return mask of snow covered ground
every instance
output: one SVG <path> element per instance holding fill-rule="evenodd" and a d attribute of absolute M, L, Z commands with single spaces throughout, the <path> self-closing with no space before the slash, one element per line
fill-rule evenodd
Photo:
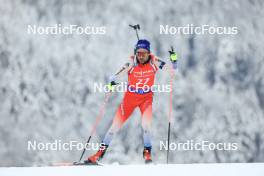
<path fill-rule="evenodd" d="M 232 164 L 188 164 L 152 165 L 117 165 L 95 166 L 76 166 L 54 167 L 8 167 L 10 168 L 4 167 L 0 168 L 0 176 L 14 176 L 18 175 L 21 176 L 25 175 L 52 176 L 57 176 L 61 175 L 66 176 L 70 175 L 79 176 L 85 175 L 87 176 L 91 175 L 95 176 L 118 175 L 128 176 L 143 175 L 157 175 L 161 176 L 165 174 L 171 176 L 175 175 L 180 176 L 194 176 L 194 175 L 198 176 L 202 175 L 203 176 L 264 176 L 264 163 Z"/>
<path fill-rule="evenodd" d="M 139 37 L 148 39 L 151 43 L 151 51 L 169 64 L 169 50 L 172 45 L 179 56 L 178 65 L 178 72 L 173 82 L 173 93 L 171 135 L 171 143 L 176 145 L 192 141 L 197 144 L 206 141 L 215 144 L 237 144 L 239 150 L 192 150 L 172 149 L 170 157 L 171 163 L 243 163 L 264 162 L 264 44 L 264 0 L 234 0 L 230 1 L 204 0 L 164 0 L 160 1 L 126 0 L 111 0 L 105 1 L 83 0 L 0 0 L 0 149 L 0 166 L 31 166 L 48 162 L 65 161 L 73 161 L 80 158 L 81 150 L 74 148 L 70 150 L 64 150 L 38 147 L 30 151 L 27 144 L 36 142 L 39 146 L 54 145 L 75 142 L 85 142 L 93 127 L 104 99 L 104 93 L 94 89 L 95 85 L 107 85 L 109 76 L 115 73 L 129 60 L 129 56 L 134 54 L 134 47 L 137 41 L 134 31 L 130 29 L 129 24 L 140 24 Z M 105 164 L 117 161 L 121 163 L 138 164 L 142 163 L 143 135 L 140 111 L 137 109 L 114 138 L 103 161 Z M 154 97 L 152 130 L 153 158 L 158 164 L 166 161 L 166 150 L 160 150 L 160 142 L 167 140 L 170 93 L 165 92 L 157 92 Z M 28 25 L 36 26 L 42 29 L 56 25 L 66 26 L 75 25 L 82 27 L 106 27 L 106 35 L 29 34 L 27 29 Z M 114 92 L 106 106 L 104 116 L 100 121 L 90 142 L 96 144 L 101 141 L 111 124 L 117 108 L 122 101 L 123 93 Z M 172 29 L 179 27 L 185 28 L 192 25 L 198 29 L 203 26 L 232 28 L 237 27 L 239 33 L 235 35 L 223 34 L 160 34 L 160 26 L 168 25 Z M 50 169 L 34 168 L 19 168 L 1 169 L 1 172 L 17 174 L 35 172 L 39 174 L 54 175 L 53 171 L 63 174 L 94 172 L 90 168 L 54 168 Z M 127 172 L 127 167 L 138 168 L 129 170 L 129 174 L 143 169 L 149 172 L 164 171 L 176 173 L 180 171 L 197 172 L 200 167 L 191 165 L 157 166 L 159 167 L 119 166 Z M 155 84 L 165 87 L 170 82 L 170 75 L 161 69 L 157 73 Z M 222 174 L 224 165 L 219 165 L 214 172 Z M 123 75 L 119 82 L 127 81 L 127 75 Z M 86 157 L 96 152 L 91 150 L 86 153 Z M 201 166 L 201 168 L 207 167 L 211 169 L 211 165 Z M 116 166 L 105 169 L 114 170 Z M 249 165 L 242 168 L 254 167 Z M 104 168 L 97 172 L 104 172 Z M 0 176 L 9 175 L 0 173 Z"/>

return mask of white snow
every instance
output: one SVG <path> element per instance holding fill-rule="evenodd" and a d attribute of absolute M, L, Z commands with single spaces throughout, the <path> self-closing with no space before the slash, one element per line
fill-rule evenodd
<path fill-rule="evenodd" d="M 97 176 L 121 175 L 124 176 L 135 176 L 142 175 L 146 176 L 149 175 L 153 176 L 155 175 L 162 176 L 166 175 L 171 176 L 177 175 L 178 176 L 201 176 L 199 175 L 206 176 L 264 176 L 264 163 L 253 163 L 241 164 L 243 163 L 232 164 L 228 164 L 171 164 L 167 165 L 163 164 L 157 165 L 117 165 L 95 166 L 76 166 L 54 167 L 4 167 L 0 168 L 0 175 L 3 176 L 27 176 L 31 175 L 38 176 L 61 176 L 59 175 L 68 176 L 72 175 L 77 176 L 90 176 L 88 175 Z"/>
<path fill-rule="evenodd" d="M 94 84 L 107 84 L 107 78 L 118 71 L 133 53 L 136 40 L 135 32 L 129 28 L 128 24 L 141 24 L 140 37 L 150 40 L 152 52 L 168 63 L 168 51 L 172 45 L 179 56 L 178 73 L 173 84 L 173 106 L 171 132 L 171 143 L 183 143 L 190 139 L 196 142 L 208 141 L 214 143 L 238 143 L 239 147 L 237 151 L 209 150 L 171 151 L 170 159 L 171 163 L 231 163 L 264 162 L 264 44 L 264 3 L 260 0 L 234 0 L 230 1 L 196 0 L 183 1 L 177 0 L 165 0 L 152 2 L 139 0 L 117 0 L 107 1 L 85 0 L 52 0 L 0 0 L 0 68 L 0 166 L 23 166 L 60 161 L 73 161 L 78 160 L 82 151 L 74 148 L 70 150 L 28 150 L 28 141 L 36 141 L 40 143 L 52 143 L 59 140 L 63 143 L 70 143 L 71 141 L 86 142 L 104 98 L 104 93 L 94 92 Z M 139 164 L 143 161 L 142 156 L 143 144 L 140 111 L 137 109 L 114 138 L 103 161 L 105 163 L 116 161 L 122 163 Z M 159 142 L 167 139 L 169 103 L 169 93 L 155 93 L 153 104 L 152 142 L 153 146 L 153 159 L 158 163 L 166 161 L 166 150 L 159 150 Z M 107 35 L 35 35 L 27 34 L 27 25 L 50 26 L 59 23 L 63 25 L 96 26 L 106 26 Z M 171 26 L 183 27 L 189 24 L 197 26 L 204 25 L 230 27 L 236 26 L 239 30 L 239 35 L 160 35 L 159 27 L 167 24 Z M 110 125 L 124 93 L 115 92 L 106 106 L 105 115 L 100 122 L 90 143 L 101 142 Z M 169 83 L 169 74 L 161 70 L 157 74 L 155 83 L 163 87 Z M 96 151 L 91 150 L 85 153 L 85 159 Z M 72 169 L 65 169 L 61 170 L 69 173 Z M 27 167 L 18 169 L 27 172 Z M 126 80 L 126 75 L 121 79 Z"/>

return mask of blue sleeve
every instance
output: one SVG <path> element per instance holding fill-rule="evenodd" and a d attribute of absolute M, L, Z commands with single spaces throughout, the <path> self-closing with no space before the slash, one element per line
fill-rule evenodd
<path fill-rule="evenodd" d="M 177 61 L 173 62 L 172 61 L 173 69 L 176 70 L 177 68 Z"/>

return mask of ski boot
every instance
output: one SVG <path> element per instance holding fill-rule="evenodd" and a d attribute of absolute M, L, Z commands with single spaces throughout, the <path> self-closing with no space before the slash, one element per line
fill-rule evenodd
<path fill-rule="evenodd" d="M 101 144 L 99 150 L 93 155 L 89 157 L 88 158 L 88 159 L 84 161 L 84 164 L 91 165 L 98 165 L 98 161 L 102 159 L 108 147 L 108 146 L 109 145 Z"/>
<path fill-rule="evenodd" d="M 143 153 L 143 157 L 145 160 L 145 164 L 147 164 L 152 163 L 151 154 L 151 147 L 144 147 Z"/>

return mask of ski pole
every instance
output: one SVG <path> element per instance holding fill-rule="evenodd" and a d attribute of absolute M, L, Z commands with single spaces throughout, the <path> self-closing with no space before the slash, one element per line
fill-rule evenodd
<path fill-rule="evenodd" d="M 128 25 L 136 31 L 137 39 L 139 40 L 138 30 L 140 30 L 140 25 L 138 24 L 134 25 Z"/>
<path fill-rule="evenodd" d="M 106 105 L 107 104 L 110 97 L 113 91 L 112 89 L 108 89 L 111 91 L 107 93 L 105 97 L 104 101 L 100 109 L 100 111 L 97 117 L 90 134 L 91 134 L 87 140 L 87 143 L 86 141 L 85 146 L 89 143 L 92 137 L 95 132 L 96 128 L 98 125 L 100 121 L 104 114 Z M 128 67 L 128 65 L 126 65 L 115 74 L 116 77 L 118 75 Z M 83 150 L 79 160 L 80 163 L 81 161 L 83 156 L 86 150 L 86 146 Z M 115 82 L 116 81 L 111 81 L 111 83 L 109 83 L 113 86 L 114 85 L 120 84 Z"/>
<path fill-rule="evenodd" d="M 85 142 L 85 146 L 80 157 L 79 161 L 80 163 L 86 151 L 86 145 L 89 144 L 90 141 L 96 129 L 96 128 L 104 114 L 106 105 L 112 93 L 111 89 L 110 92 L 107 93 L 104 100 L 103 104 L 101 105 L 99 113 L 94 124 L 93 125 L 89 138 L 88 137 L 86 144 Z"/>
<path fill-rule="evenodd" d="M 170 127 L 171 123 L 169 121 L 168 128 L 168 139 L 167 137 L 168 144 L 167 155 L 167 159 L 166 163 L 169 164 L 169 152 L 170 148 L 169 150 L 170 140 Z"/>
<path fill-rule="evenodd" d="M 167 155 L 167 159 L 166 161 L 168 165 L 169 162 L 169 156 L 170 146 L 169 148 L 170 144 L 170 140 L 171 122 L 172 111 L 172 107 L 173 91 L 173 78 L 174 76 L 173 69 L 171 66 L 170 71 L 170 83 L 171 89 L 170 94 L 169 107 L 168 122 L 169 122 L 168 125 L 168 134 L 167 138 L 168 144 Z M 168 52 L 170 53 L 171 55 L 174 51 L 173 47 L 171 45 L 171 51 Z"/>
<path fill-rule="evenodd" d="M 136 34 L 138 41 L 139 39 L 138 30 L 140 30 L 140 25 L 138 24 L 134 25 L 128 25 L 136 31 Z M 134 49 L 134 61 L 136 64 L 136 49 Z"/>

